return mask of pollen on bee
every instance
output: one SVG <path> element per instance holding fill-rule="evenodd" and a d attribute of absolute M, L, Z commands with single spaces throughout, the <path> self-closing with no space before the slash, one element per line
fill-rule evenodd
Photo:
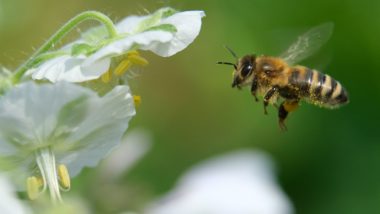
<path fill-rule="evenodd" d="M 112 73 L 109 69 L 108 71 L 103 74 L 102 74 L 101 78 L 102 82 L 107 83 L 109 83 L 111 81 L 112 75 Z"/>
<path fill-rule="evenodd" d="M 134 103 L 137 108 L 141 103 L 141 96 L 135 95 L 133 95 Z"/>
<path fill-rule="evenodd" d="M 61 187 L 65 189 L 66 190 L 70 189 L 71 184 L 70 179 L 70 177 L 66 166 L 62 164 L 61 163 L 58 167 L 58 175 Z"/>
<path fill-rule="evenodd" d="M 43 183 L 43 181 L 41 182 L 42 179 L 39 179 L 35 176 L 30 176 L 32 177 L 28 177 L 26 183 L 27 189 L 27 193 L 30 200 L 33 200 L 37 199 L 40 193 L 40 188 L 42 187 Z"/>
<path fill-rule="evenodd" d="M 298 103 L 296 102 L 285 102 L 284 105 L 284 107 L 287 112 L 291 112 L 296 110 L 298 107 Z"/>

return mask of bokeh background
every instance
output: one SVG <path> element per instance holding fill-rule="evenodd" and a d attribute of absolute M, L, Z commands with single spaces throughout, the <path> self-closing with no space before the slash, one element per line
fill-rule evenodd
<path fill-rule="evenodd" d="M 136 79 L 131 80 L 133 92 L 142 96 L 142 104 L 130 126 L 148 129 L 154 143 L 151 151 L 117 182 L 107 183 L 100 178 L 98 169 L 87 169 L 73 180 L 73 190 L 63 196 L 76 195 L 84 198 L 96 213 L 114 213 L 124 210 L 140 210 L 144 203 L 164 193 L 173 187 L 179 175 L 192 165 L 214 155 L 241 148 L 251 148 L 264 150 L 271 155 L 276 163 L 279 183 L 294 204 L 297 213 L 309 214 L 332 213 L 380 213 L 380 118 L 379 114 L 380 96 L 380 1 L 370 0 L 324 0 L 316 1 L 276 0 L 228 0 L 188 1 L 73 0 L 59 1 L 40 0 L 26 1 L 0 0 L 0 64 L 14 70 L 23 61 L 68 19 L 85 10 L 98 10 L 107 14 L 116 21 L 130 14 L 143 14 L 164 6 L 171 6 L 181 10 L 201 9 L 206 12 L 200 36 L 184 51 L 170 58 L 161 58 L 150 53 L 142 53 L 151 62 Z M 335 28 L 331 39 L 320 52 L 302 63 L 329 74 L 341 82 L 349 92 L 350 104 L 338 110 L 328 110 L 304 104 L 287 120 L 288 132 L 281 132 L 277 124 L 277 112 L 272 106 L 267 116 L 263 114 L 262 104 L 254 102 L 248 88 L 240 91 L 231 89 L 231 67 L 215 65 L 216 61 L 234 61 L 223 46 L 228 45 L 240 56 L 249 53 L 273 55 L 280 54 L 299 34 L 316 25 L 329 21 L 334 22 Z"/>

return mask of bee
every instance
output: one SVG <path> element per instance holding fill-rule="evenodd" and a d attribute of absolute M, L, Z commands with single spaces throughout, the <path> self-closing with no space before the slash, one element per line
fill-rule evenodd
<path fill-rule="evenodd" d="M 225 64 L 234 66 L 232 87 L 240 89 L 245 86 L 250 86 L 252 94 L 257 102 L 258 100 L 257 96 L 263 96 L 264 113 L 267 114 L 267 106 L 272 103 L 278 110 L 278 119 L 281 130 L 287 130 L 285 120 L 289 113 L 296 110 L 301 100 L 322 107 L 333 109 L 349 102 L 348 94 L 346 90 L 339 82 L 328 75 L 301 65 L 295 65 L 299 62 L 314 54 L 323 44 L 327 42 L 332 33 L 333 27 L 333 23 L 325 23 L 311 29 L 302 35 L 282 54 L 279 57 L 267 56 L 246 55 L 240 58 L 230 49 L 226 47 L 229 52 L 235 57 L 237 63 L 225 62 L 218 62 L 218 64 Z M 283 100 L 278 108 L 276 103 L 280 100 Z"/>

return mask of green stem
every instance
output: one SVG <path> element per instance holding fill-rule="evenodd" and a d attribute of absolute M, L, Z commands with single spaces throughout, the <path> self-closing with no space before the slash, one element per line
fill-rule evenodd
<path fill-rule="evenodd" d="M 24 63 L 16 70 L 13 79 L 13 83 L 16 84 L 20 81 L 21 78 L 27 70 L 35 65 L 38 60 L 35 59 L 40 55 L 49 51 L 57 43 L 68 33 L 73 30 L 76 26 L 84 21 L 89 20 L 95 20 L 100 22 L 104 24 L 109 34 L 110 38 L 116 37 L 118 35 L 115 27 L 112 21 L 109 17 L 100 12 L 94 11 L 86 11 L 81 13 L 74 17 L 70 20 L 64 25 L 53 35 Z"/>

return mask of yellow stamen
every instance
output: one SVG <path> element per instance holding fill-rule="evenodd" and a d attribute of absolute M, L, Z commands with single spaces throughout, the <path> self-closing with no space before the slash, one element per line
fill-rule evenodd
<path fill-rule="evenodd" d="M 44 185 L 44 181 L 42 177 L 37 177 L 37 179 L 39 187 L 42 187 Z"/>
<path fill-rule="evenodd" d="M 34 200 L 37 199 L 38 195 L 39 195 L 40 191 L 39 192 L 41 186 L 39 181 L 37 177 L 33 176 L 27 178 L 27 193 L 30 200 Z"/>
<path fill-rule="evenodd" d="M 141 96 L 135 95 L 133 97 L 135 106 L 138 107 L 141 103 Z"/>
<path fill-rule="evenodd" d="M 58 175 L 61 186 L 62 187 L 65 189 L 70 189 L 71 184 L 70 179 L 70 177 L 66 166 L 62 164 L 61 163 L 58 167 Z"/>
<path fill-rule="evenodd" d="M 110 82 L 112 77 L 112 73 L 111 70 L 108 70 L 106 73 L 102 74 L 101 78 L 102 82 L 107 83 L 109 83 Z"/>
<path fill-rule="evenodd" d="M 132 51 L 127 54 L 128 61 L 129 60 L 134 64 L 142 66 L 146 66 L 148 63 L 148 62 L 145 58 L 141 57 L 139 53 L 136 51 Z"/>
<path fill-rule="evenodd" d="M 114 73 L 116 76 L 120 76 L 124 74 L 131 66 L 132 64 L 130 60 L 128 59 L 123 60 L 116 68 L 115 67 Z"/>
<path fill-rule="evenodd" d="M 138 51 L 136 50 L 131 50 L 133 51 L 129 51 L 127 54 L 127 56 L 136 55 L 140 55 Z"/>

